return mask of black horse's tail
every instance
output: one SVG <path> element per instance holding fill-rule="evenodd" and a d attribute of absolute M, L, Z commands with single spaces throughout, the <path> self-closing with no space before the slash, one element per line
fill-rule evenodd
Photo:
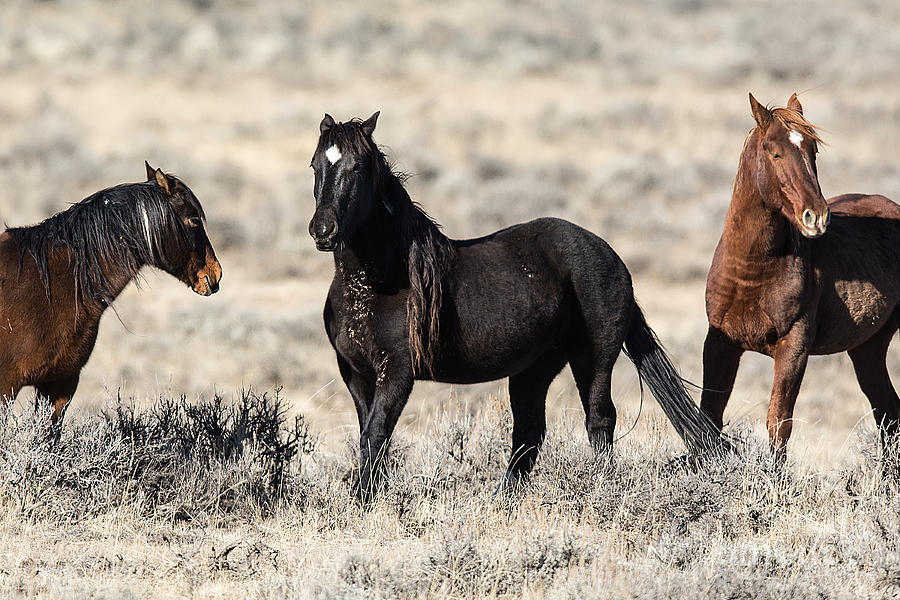
<path fill-rule="evenodd" d="M 641 380 L 646 383 L 671 423 L 692 454 L 704 454 L 714 451 L 725 451 L 731 446 L 710 418 L 693 402 L 686 389 L 683 380 L 660 344 L 655 334 L 648 325 L 640 308 L 635 302 L 633 306 L 633 314 L 630 326 L 625 339 L 625 352 L 635 365 Z"/>

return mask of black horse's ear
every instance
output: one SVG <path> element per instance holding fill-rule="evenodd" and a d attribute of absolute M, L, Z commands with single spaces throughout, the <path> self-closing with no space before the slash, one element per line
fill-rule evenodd
<path fill-rule="evenodd" d="M 772 121 L 772 115 L 770 111 L 756 100 L 754 96 L 750 92 L 749 97 L 752 114 L 758 125 L 764 131 Z"/>
<path fill-rule="evenodd" d="M 153 180 L 156 175 L 156 170 L 149 163 L 149 162 L 145 160 L 145 166 L 147 178 L 147 181 Z"/>
<path fill-rule="evenodd" d="M 158 186 L 164 191 L 167 196 L 171 196 L 171 187 L 169 179 L 167 175 L 163 173 L 161 169 L 156 169 L 153 176 Z"/>
<path fill-rule="evenodd" d="M 363 132 L 366 136 L 371 136 L 374 131 L 376 126 L 377 120 L 380 114 L 380 111 L 376 111 L 375 113 L 366 120 L 361 123 L 360 127 Z"/>
<path fill-rule="evenodd" d="M 320 124 L 320 133 L 325 133 L 331 129 L 335 125 L 335 121 L 330 115 L 326 113 L 323 119 Z"/>
<path fill-rule="evenodd" d="M 787 107 L 794 110 L 802 115 L 803 113 L 802 105 L 801 104 L 796 93 L 793 93 L 790 98 L 788 102 Z"/>

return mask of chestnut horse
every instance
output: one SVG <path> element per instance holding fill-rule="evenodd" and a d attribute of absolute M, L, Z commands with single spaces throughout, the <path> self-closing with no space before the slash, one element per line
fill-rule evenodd
<path fill-rule="evenodd" d="M 624 263 L 603 239 L 567 221 L 547 218 L 516 225 L 478 239 L 452 240 L 414 203 L 372 139 L 378 113 L 366 120 L 337 123 L 327 114 L 321 123 L 319 141 L 311 163 L 315 173 L 315 212 L 308 228 L 319 250 L 334 252 L 335 272 L 324 310 L 326 332 L 336 352 L 340 373 L 355 403 L 360 429 L 360 494 L 367 500 L 377 490 L 380 460 L 416 379 L 470 384 L 508 377 L 513 420 L 512 457 L 505 481 L 518 482 L 531 470 L 545 434 L 545 400 L 549 384 L 568 362 L 571 366 L 585 411 L 585 423 L 590 441 L 598 450 L 612 445 L 616 416 L 610 389 L 612 367 L 623 346 L 679 434 L 693 451 L 703 451 L 719 442 L 720 433 L 688 396 L 680 377 L 656 339 L 634 299 L 630 275 Z"/>
<path fill-rule="evenodd" d="M 78 384 L 80 372 L 94 347 L 101 315 L 145 265 L 165 270 L 203 296 L 217 292 L 222 271 L 204 228 L 205 215 L 198 199 L 182 181 L 145 163 L 148 179 L 146 183 L 122 184 L 96 193 L 36 226 L 9 228 L 0 235 L 0 399 L 7 402 L 15 398 L 22 386 L 35 386 L 38 396 L 46 397 L 53 406 L 52 421 L 58 426 Z"/>
<path fill-rule="evenodd" d="M 733 387 L 741 355 L 748 349 L 774 358 L 774 380 L 766 423 L 772 448 L 782 460 L 792 427 L 792 414 L 809 356 L 848 351 L 860 386 L 869 401 L 884 444 L 897 433 L 900 420 L 900 401 L 891 383 L 886 366 L 887 348 L 900 322 L 900 206 L 880 195 L 847 194 L 825 200 L 818 183 L 815 159 L 820 136 L 806 119 L 795 93 L 785 107 L 767 109 L 750 95 L 750 105 L 756 124 L 744 145 L 723 232 L 708 275 L 705 301 L 710 328 L 704 344 L 702 408 L 721 428 L 723 413 Z"/>

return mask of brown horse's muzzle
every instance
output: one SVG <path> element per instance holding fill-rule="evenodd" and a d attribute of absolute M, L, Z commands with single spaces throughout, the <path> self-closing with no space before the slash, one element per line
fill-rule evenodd
<path fill-rule="evenodd" d="M 216 258 L 213 256 L 211 260 L 208 259 L 204 267 L 197 274 L 197 279 L 192 288 L 195 293 L 205 296 L 209 296 L 215 293 L 219 290 L 222 273 L 222 269 L 220 264 Z"/>

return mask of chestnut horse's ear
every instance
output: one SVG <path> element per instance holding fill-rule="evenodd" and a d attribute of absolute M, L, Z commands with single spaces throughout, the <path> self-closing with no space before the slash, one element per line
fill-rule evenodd
<path fill-rule="evenodd" d="M 323 119 L 320 124 L 320 134 L 325 133 L 331 129 L 335 125 L 335 121 L 330 115 L 326 113 Z"/>
<path fill-rule="evenodd" d="M 752 115 L 761 129 L 765 130 L 772 121 L 772 115 L 770 111 L 756 100 L 754 96 L 750 92 L 749 97 Z"/>
<path fill-rule="evenodd" d="M 796 93 L 793 93 L 790 98 L 788 102 L 787 107 L 794 110 L 802 115 L 803 111 L 802 106 L 798 98 Z"/>
<path fill-rule="evenodd" d="M 145 166 L 147 178 L 147 181 L 153 180 L 155 178 L 156 170 L 150 165 L 148 161 L 145 160 Z"/>
<path fill-rule="evenodd" d="M 164 191 L 167 196 L 170 196 L 172 192 L 171 191 L 170 182 L 168 176 L 163 173 L 161 169 L 156 169 L 154 175 L 157 185 Z"/>
<path fill-rule="evenodd" d="M 360 126 L 362 131 L 365 135 L 370 137 L 374 131 L 376 126 L 377 120 L 380 114 L 380 111 L 376 111 L 375 113 L 366 120 L 362 122 Z"/>

